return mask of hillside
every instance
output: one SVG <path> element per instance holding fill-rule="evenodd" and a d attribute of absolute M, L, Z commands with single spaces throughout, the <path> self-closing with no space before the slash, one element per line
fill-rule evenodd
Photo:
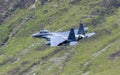
<path fill-rule="evenodd" d="M 0 75 L 118 75 L 120 72 L 120 17 L 120 0 L 0 0 Z M 84 25 L 89 27 L 88 33 L 93 31 L 97 34 L 94 37 L 86 39 L 80 40 L 78 44 L 74 46 L 70 46 L 52 47 L 46 46 L 45 43 L 46 41 L 42 39 L 36 39 L 31 37 L 32 34 L 38 32 L 39 30 L 46 29 L 52 31 L 50 32 L 59 31 L 64 31 L 69 30 L 71 26 L 72 27 L 77 28 L 80 21 L 81 21 L 85 24 Z"/>

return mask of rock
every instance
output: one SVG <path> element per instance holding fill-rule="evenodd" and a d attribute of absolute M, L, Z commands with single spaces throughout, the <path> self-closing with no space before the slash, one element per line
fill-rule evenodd
<path fill-rule="evenodd" d="M 14 75 L 19 72 L 17 71 L 20 71 L 21 67 L 17 66 L 19 67 L 14 68 L 8 72 L 8 75 Z"/>
<path fill-rule="evenodd" d="M 40 0 L 41 4 L 44 5 L 53 0 Z"/>
<path fill-rule="evenodd" d="M 108 56 L 108 59 L 112 60 L 116 59 L 114 58 L 120 56 L 120 50 L 119 50 L 113 53 Z"/>
<path fill-rule="evenodd" d="M 35 3 L 35 0 L 19 0 L 18 2 L 14 4 L 14 8 L 21 8 L 21 9 L 29 7 Z"/>

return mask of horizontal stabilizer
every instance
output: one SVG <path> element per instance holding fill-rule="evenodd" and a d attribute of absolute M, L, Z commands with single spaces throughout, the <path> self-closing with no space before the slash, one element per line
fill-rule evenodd
<path fill-rule="evenodd" d="M 95 35 L 94 31 L 93 33 L 88 33 L 84 35 L 89 38 L 90 37 L 94 35 Z"/>

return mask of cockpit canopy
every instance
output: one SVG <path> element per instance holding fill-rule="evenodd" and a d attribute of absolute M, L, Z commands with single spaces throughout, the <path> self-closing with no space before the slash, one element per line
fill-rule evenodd
<path fill-rule="evenodd" d="M 40 33 L 49 33 L 49 31 L 47 30 L 41 30 Z"/>

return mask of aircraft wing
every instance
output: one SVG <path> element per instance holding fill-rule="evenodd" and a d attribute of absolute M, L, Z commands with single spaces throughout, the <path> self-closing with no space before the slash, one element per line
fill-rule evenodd
<path fill-rule="evenodd" d="M 58 46 L 58 45 L 66 40 L 65 38 L 57 37 L 51 37 L 50 40 L 50 46 Z"/>
<path fill-rule="evenodd" d="M 93 33 L 88 33 L 84 35 L 88 37 L 88 38 L 94 35 L 95 35 L 94 31 Z"/>
<path fill-rule="evenodd" d="M 66 32 L 54 32 L 56 33 L 67 37 L 69 33 L 69 31 L 64 31 Z M 74 31 L 76 35 L 78 31 L 78 30 L 79 29 L 75 29 Z M 85 27 L 84 30 L 87 31 L 88 29 L 88 27 Z"/>

